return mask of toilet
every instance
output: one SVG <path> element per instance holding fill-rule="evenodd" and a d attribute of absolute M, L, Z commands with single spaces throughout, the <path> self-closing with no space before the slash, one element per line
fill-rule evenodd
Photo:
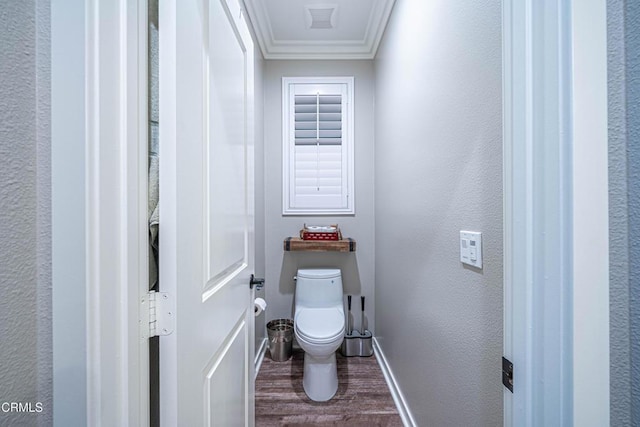
<path fill-rule="evenodd" d="M 308 397 L 314 401 L 327 401 L 335 395 L 338 387 L 336 356 L 335 352 L 340 346 L 343 340 L 345 332 L 345 318 L 343 304 L 343 289 L 340 269 L 300 269 L 297 273 L 295 300 L 294 331 L 296 339 L 305 354 L 304 358 L 303 387 Z"/>

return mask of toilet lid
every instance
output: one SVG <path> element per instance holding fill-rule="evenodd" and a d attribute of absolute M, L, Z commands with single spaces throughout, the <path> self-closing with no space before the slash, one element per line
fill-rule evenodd
<path fill-rule="evenodd" d="M 331 340 L 344 333 L 344 325 L 345 321 L 342 312 L 335 308 L 309 308 L 300 311 L 297 315 L 295 321 L 295 325 L 297 330 L 303 337 L 312 341 L 326 341 Z"/>

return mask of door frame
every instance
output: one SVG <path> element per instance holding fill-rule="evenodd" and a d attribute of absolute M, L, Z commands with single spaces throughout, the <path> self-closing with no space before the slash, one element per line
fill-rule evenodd
<path fill-rule="evenodd" d="M 149 425 L 148 342 L 142 338 L 141 328 L 144 317 L 140 302 L 148 287 L 147 164 L 147 0 L 51 0 L 52 128 L 52 234 L 53 278 L 52 289 L 54 425 Z"/>
<path fill-rule="evenodd" d="M 561 1 L 503 0 L 504 226 L 504 355 L 514 363 L 514 394 L 504 388 L 504 424 L 508 426 L 555 425 L 609 425 L 609 350 L 607 95 L 606 0 L 565 0 Z"/>

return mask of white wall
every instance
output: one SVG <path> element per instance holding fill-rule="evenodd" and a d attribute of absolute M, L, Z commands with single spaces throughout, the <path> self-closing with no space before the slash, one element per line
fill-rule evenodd
<path fill-rule="evenodd" d="M 264 210 L 265 206 L 264 191 L 264 111 L 264 62 L 258 43 L 254 38 L 255 113 L 255 136 L 254 143 L 255 169 L 254 173 L 255 181 L 255 269 L 255 277 L 264 277 L 265 273 L 265 218 Z M 265 315 L 264 313 L 255 319 L 255 351 L 257 352 L 262 342 L 266 335 L 265 326 Z M 256 291 L 255 296 L 265 298 L 265 291 L 263 287 L 263 290 Z"/>
<path fill-rule="evenodd" d="M 376 81 L 375 143 L 376 301 L 376 336 L 418 425 L 502 425 L 501 357 L 502 353 L 502 158 L 501 91 L 501 2 L 496 0 L 450 2 L 445 0 L 421 1 L 397 0 L 375 63 Z M 459 230 L 482 231 L 484 270 L 464 267 L 459 260 Z"/>
<path fill-rule="evenodd" d="M 573 257 L 573 308 L 573 423 L 580 426 L 607 426 L 610 420 L 609 331 L 609 215 L 607 107 L 608 100 L 607 73 L 607 0 L 593 0 L 588 2 L 576 1 L 572 2 L 572 63 L 573 67 L 572 96 L 573 139 L 572 154 L 573 184 L 572 189 L 573 201 L 572 235 Z"/>
<path fill-rule="evenodd" d="M 51 4 L 51 69 L 52 127 L 51 131 L 52 231 L 52 305 L 54 420 L 55 425 L 83 425 L 87 419 L 87 355 L 86 284 L 85 175 L 85 121 L 81 119 L 86 112 L 84 85 L 78 82 L 85 82 L 85 58 L 84 54 L 86 12 L 83 0 L 54 0 Z"/>
<path fill-rule="evenodd" d="M 298 268 L 319 267 L 337 267 L 342 269 L 345 294 L 363 295 L 367 298 L 366 311 L 370 320 L 374 318 L 374 207 L 373 203 L 374 155 L 373 123 L 374 105 L 373 100 L 374 78 L 372 61 L 265 61 L 264 100 L 265 137 L 264 142 L 264 173 L 265 255 L 266 299 L 268 304 L 266 320 L 283 317 L 292 318 L 295 285 L 293 279 Z M 355 184 L 356 216 L 325 217 L 301 216 L 282 216 L 282 128 L 281 81 L 283 76 L 355 76 Z M 354 253 L 283 252 L 283 239 L 297 235 L 304 223 L 315 224 L 338 223 L 345 237 L 355 238 L 358 250 Z M 355 327 L 359 327 L 359 300 L 351 307 L 358 310 Z M 374 326 L 372 320 L 368 323 L 371 330 Z"/>

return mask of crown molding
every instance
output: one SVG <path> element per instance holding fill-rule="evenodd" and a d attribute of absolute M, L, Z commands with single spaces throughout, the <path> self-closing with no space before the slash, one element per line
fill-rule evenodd
<path fill-rule="evenodd" d="M 374 59 L 394 4 L 396 0 L 375 0 L 365 32 L 363 40 L 333 40 L 329 41 L 275 40 L 274 34 L 264 0 L 244 0 L 245 6 L 251 22 L 258 43 L 265 59 Z"/>

